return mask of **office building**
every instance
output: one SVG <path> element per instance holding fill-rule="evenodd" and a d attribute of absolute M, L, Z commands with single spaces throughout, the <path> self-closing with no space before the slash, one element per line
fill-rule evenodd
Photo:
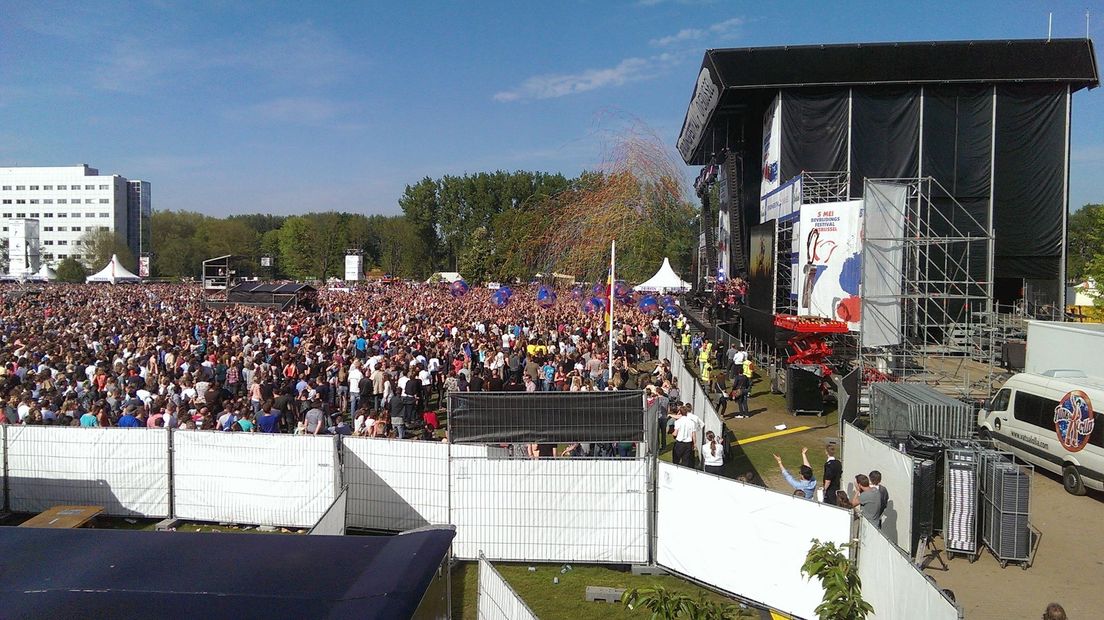
<path fill-rule="evenodd" d="M 101 230 L 110 231 L 123 241 L 135 257 L 150 251 L 149 224 L 151 209 L 149 182 L 128 179 L 119 175 L 101 175 L 98 170 L 82 164 L 77 166 L 57 167 L 0 167 L 0 213 L 5 240 L 14 233 L 17 227 L 11 220 L 33 219 L 39 222 L 38 233 L 42 262 L 53 267 L 66 258 L 72 257 L 85 262 L 90 258 L 81 244 L 83 236 L 90 231 Z M 97 269 L 103 265 L 88 265 Z"/>

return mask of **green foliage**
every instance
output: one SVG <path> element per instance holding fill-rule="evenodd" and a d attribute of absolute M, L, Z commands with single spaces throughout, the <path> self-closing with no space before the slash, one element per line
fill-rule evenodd
<path fill-rule="evenodd" d="M 90 229 L 81 236 L 80 244 L 83 249 L 84 262 L 90 269 L 99 270 L 108 263 L 113 255 L 117 256 L 121 264 L 127 269 L 133 272 L 137 273 L 137 261 L 129 249 L 122 237 L 110 231 L 95 229 Z"/>
<path fill-rule="evenodd" d="M 831 542 L 823 543 L 814 538 L 812 544 L 801 570 L 802 574 L 819 580 L 824 590 L 822 602 L 815 610 L 821 620 L 864 620 L 873 610 L 872 606 L 861 597 L 861 581 L 857 572 L 857 566 L 850 561 L 846 552 L 851 544 L 837 545 Z"/>
<path fill-rule="evenodd" d="M 1089 204 L 1074 212 L 1069 219 L 1068 244 L 1068 276 L 1071 281 L 1078 283 L 1090 278 L 1095 280 L 1099 285 L 1104 284 L 1104 204 Z M 1096 299 L 1097 306 L 1104 305 L 1104 300 Z"/>
<path fill-rule="evenodd" d="M 87 277 L 88 273 L 84 266 L 76 259 L 69 257 L 59 262 L 56 271 L 59 281 L 71 283 L 83 283 Z"/>
<path fill-rule="evenodd" d="M 695 599 L 683 593 L 671 592 L 660 585 L 649 588 L 633 588 L 625 591 L 621 602 L 629 608 L 641 607 L 651 611 L 653 620 L 725 620 L 750 617 L 750 612 L 735 605 L 723 603 L 706 598 L 702 592 Z"/>

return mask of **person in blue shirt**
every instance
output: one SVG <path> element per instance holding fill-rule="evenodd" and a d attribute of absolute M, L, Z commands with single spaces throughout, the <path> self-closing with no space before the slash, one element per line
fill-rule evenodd
<path fill-rule="evenodd" d="M 261 433 L 279 433 L 279 422 L 281 413 L 278 409 L 273 409 L 271 401 L 266 401 L 262 407 L 262 414 L 257 417 L 257 425 Z"/>
<path fill-rule="evenodd" d="M 785 467 L 780 456 L 774 453 L 774 458 L 780 469 L 783 476 L 787 482 L 796 491 L 801 491 L 805 499 L 810 500 L 814 499 L 817 483 L 812 468 L 808 465 L 803 464 L 799 469 L 800 479 L 795 479 Z M 803 449 L 803 457 L 805 450 Z"/>
<path fill-rule="evenodd" d="M 134 409 L 131 407 L 127 407 L 123 415 L 118 419 L 117 426 L 121 428 L 138 428 L 143 426 L 143 425 L 134 414 Z"/>

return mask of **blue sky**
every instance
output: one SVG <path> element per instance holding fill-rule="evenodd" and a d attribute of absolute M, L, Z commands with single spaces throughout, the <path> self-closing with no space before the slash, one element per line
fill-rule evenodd
<path fill-rule="evenodd" d="M 1084 37 L 1086 6 L 1092 11 L 1090 34 L 1104 34 L 1104 1 L 1040 2 L 741 2 L 718 0 L 615 0 L 341 3 L 141 2 L 52 3 L 0 1 L 0 165 L 60 165 L 87 163 L 102 171 L 151 181 L 155 209 L 190 209 L 212 214 L 257 212 L 286 213 L 333 209 L 369 213 L 395 213 L 404 186 L 426 176 L 500 169 L 556 170 L 571 175 L 601 162 L 604 140 L 628 117 L 648 123 L 667 144 L 674 145 L 705 48 L 852 42 L 1046 37 L 1047 12 L 1054 11 L 1054 37 Z M 1071 205 L 1104 201 L 1104 88 L 1075 95 L 1072 144 Z"/>

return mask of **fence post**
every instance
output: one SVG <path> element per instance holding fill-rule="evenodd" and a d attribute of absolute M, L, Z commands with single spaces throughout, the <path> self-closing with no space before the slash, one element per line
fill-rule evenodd
<path fill-rule="evenodd" d="M 9 503 L 10 488 L 9 481 L 9 469 L 8 454 L 9 450 L 8 441 L 7 424 L 0 425 L 0 442 L 2 442 L 3 454 L 3 485 L 4 499 L 2 508 L 4 512 L 9 511 L 10 504 Z"/>
<path fill-rule="evenodd" d="M 166 446 L 168 451 L 168 516 L 171 520 L 176 518 L 175 505 L 175 485 L 174 481 L 175 459 L 174 435 L 177 429 L 166 428 L 167 440 Z"/>

